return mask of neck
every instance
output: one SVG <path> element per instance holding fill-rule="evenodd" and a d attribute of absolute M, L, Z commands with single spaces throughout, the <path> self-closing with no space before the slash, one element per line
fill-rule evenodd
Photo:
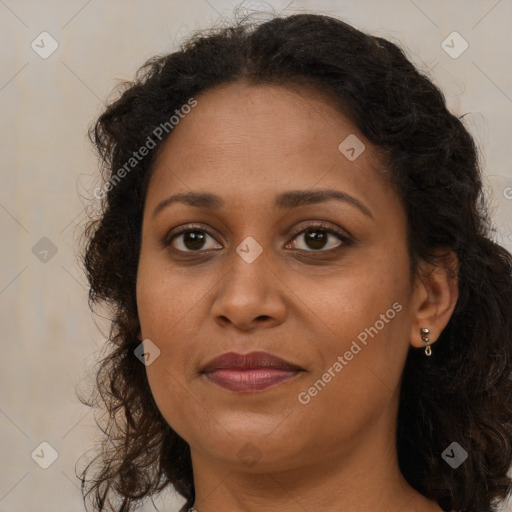
<path fill-rule="evenodd" d="M 196 498 L 193 509 L 197 512 L 241 512 L 259 512 L 263 510 L 270 512 L 303 512 L 307 510 L 328 510 L 334 512 L 385 512 L 391 510 L 414 510 L 418 512 L 443 512 L 440 507 L 417 492 L 409 485 L 399 470 L 393 434 L 387 439 L 369 434 L 350 444 L 352 449 L 324 454 L 308 464 L 293 463 L 287 468 L 264 465 L 260 461 L 251 468 L 243 468 L 210 460 L 191 450 Z M 382 425 L 373 425 L 373 430 L 382 432 Z"/>

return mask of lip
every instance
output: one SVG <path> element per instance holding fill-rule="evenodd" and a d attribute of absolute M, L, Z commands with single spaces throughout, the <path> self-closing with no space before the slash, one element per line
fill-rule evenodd
<path fill-rule="evenodd" d="M 253 352 L 246 354 L 239 354 L 231 352 L 221 355 L 207 363 L 202 369 L 200 373 L 206 377 L 209 381 L 231 391 L 245 392 L 260 391 L 277 385 L 293 379 L 305 370 L 299 366 L 266 352 Z"/>

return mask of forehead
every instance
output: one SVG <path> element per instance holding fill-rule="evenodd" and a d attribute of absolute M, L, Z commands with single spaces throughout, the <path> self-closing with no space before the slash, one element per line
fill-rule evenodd
<path fill-rule="evenodd" d="M 247 150 L 258 149 L 261 157 L 265 156 L 267 150 L 281 150 L 302 149 L 306 152 L 312 148 L 337 147 L 345 135 L 354 134 L 363 139 L 359 131 L 341 111 L 330 97 L 314 88 L 298 85 L 255 85 L 242 82 L 219 85 L 204 92 L 197 97 L 197 106 L 175 126 L 159 156 L 165 156 L 166 150 L 174 151 L 178 145 L 181 156 L 186 157 L 206 147 L 215 153 L 223 154 L 232 148 L 239 148 L 242 143 Z M 186 138 L 187 144 L 181 144 Z"/>
<path fill-rule="evenodd" d="M 186 191 L 193 189 L 214 190 L 226 197 L 243 195 L 246 200 L 260 196 L 264 191 L 268 193 L 293 188 L 311 188 L 316 184 L 323 187 L 338 186 L 354 193 L 387 186 L 378 170 L 380 164 L 374 149 L 354 125 L 337 107 L 329 96 L 313 88 L 301 86 L 255 85 L 239 82 L 215 87 L 197 96 L 197 105 L 175 127 L 159 152 L 148 194 L 161 194 L 163 190 Z M 356 152 L 363 151 L 354 159 L 347 158 L 343 145 L 346 140 L 357 145 Z"/>

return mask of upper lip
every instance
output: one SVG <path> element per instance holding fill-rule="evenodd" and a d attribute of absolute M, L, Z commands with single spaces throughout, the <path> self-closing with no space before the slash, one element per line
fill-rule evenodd
<path fill-rule="evenodd" d="M 201 370 L 202 373 L 208 373 L 216 370 L 229 369 L 247 370 L 261 368 L 270 368 L 291 371 L 303 371 L 304 369 L 299 366 L 285 360 L 269 353 L 263 352 L 253 352 L 245 354 L 240 354 L 232 352 L 228 352 L 221 355 L 208 362 Z"/>

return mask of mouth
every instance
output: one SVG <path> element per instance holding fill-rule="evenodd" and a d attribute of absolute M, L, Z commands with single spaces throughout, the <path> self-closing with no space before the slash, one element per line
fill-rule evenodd
<path fill-rule="evenodd" d="M 305 369 L 271 354 L 263 352 L 254 352 L 247 354 L 238 354 L 231 352 L 217 357 L 205 365 L 200 372 L 208 381 L 228 390 L 240 392 L 247 392 L 260 391 L 280 384 L 295 378 L 305 371 Z"/>

